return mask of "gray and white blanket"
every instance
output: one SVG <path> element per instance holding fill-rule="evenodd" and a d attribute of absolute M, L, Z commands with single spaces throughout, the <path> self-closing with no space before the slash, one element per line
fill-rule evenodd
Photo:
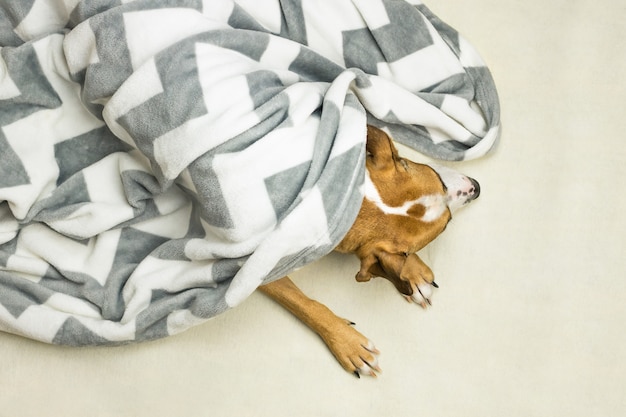
<path fill-rule="evenodd" d="M 495 144 L 499 128 L 498 99 L 491 76 L 472 46 L 418 1 L 386 0 L 14 0 L 0 1 L 0 329 L 47 342 L 77 345 L 122 343 L 152 339 L 177 333 L 241 303 L 258 287 L 328 253 L 348 231 L 360 207 L 364 174 L 366 122 L 386 128 L 396 140 L 435 158 L 459 160 L 481 156 Z"/>

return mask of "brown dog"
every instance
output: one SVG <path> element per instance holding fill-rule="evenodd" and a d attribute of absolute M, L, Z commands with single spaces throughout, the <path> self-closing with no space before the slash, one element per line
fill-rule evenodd
<path fill-rule="evenodd" d="M 362 265 L 356 276 L 357 281 L 363 282 L 377 276 L 388 279 L 410 301 L 416 302 L 423 307 L 430 303 L 432 287 L 436 287 L 432 270 L 415 254 L 442 232 L 450 220 L 452 211 L 478 197 L 480 190 L 476 181 L 446 168 L 433 168 L 401 158 L 391 140 L 382 130 L 368 126 L 365 195 L 360 211 L 351 229 L 335 249 L 340 252 L 357 254 Z M 375 376 L 379 370 L 377 356 L 379 352 L 369 340 L 351 326 L 350 322 L 338 317 L 325 306 L 305 296 L 287 276 L 259 288 L 260 290 L 285 307 L 319 335 L 343 367 L 357 376 L 361 374 Z"/>

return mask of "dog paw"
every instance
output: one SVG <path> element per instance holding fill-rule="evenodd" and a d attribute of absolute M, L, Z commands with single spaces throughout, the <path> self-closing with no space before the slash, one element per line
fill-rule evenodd
<path fill-rule="evenodd" d="M 375 377 L 382 371 L 378 364 L 378 356 L 380 353 L 373 343 L 359 332 L 352 327 L 355 323 L 347 322 L 340 327 L 335 329 L 324 338 L 327 345 L 333 354 L 344 369 L 349 372 L 360 378 L 361 375 Z"/>
<path fill-rule="evenodd" d="M 362 375 L 377 377 L 377 373 L 383 372 L 378 363 L 378 356 L 380 353 L 370 340 L 367 345 L 360 345 L 361 352 L 350 360 L 351 364 L 356 368 L 353 372 L 359 379 L 361 374 Z"/>

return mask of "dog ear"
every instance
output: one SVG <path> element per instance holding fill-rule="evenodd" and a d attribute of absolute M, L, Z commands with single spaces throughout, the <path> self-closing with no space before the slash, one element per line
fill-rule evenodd
<path fill-rule="evenodd" d="M 385 169 L 389 168 L 393 165 L 393 161 L 398 158 L 398 153 L 392 141 L 385 132 L 373 126 L 369 125 L 367 127 L 367 140 L 366 149 L 369 157 L 376 169 Z"/>
<path fill-rule="evenodd" d="M 381 276 L 373 272 L 374 266 L 378 264 L 378 260 L 375 255 L 371 254 L 360 258 L 361 264 L 360 269 L 355 278 L 359 282 L 367 282 L 372 278 L 376 276 Z"/>

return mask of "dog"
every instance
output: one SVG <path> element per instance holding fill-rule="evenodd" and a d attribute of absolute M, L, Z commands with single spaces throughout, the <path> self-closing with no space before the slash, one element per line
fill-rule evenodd
<path fill-rule="evenodd" d="M 360 260 L 360 269 L 356 275 L 356 281 L 365 282 L 374 277 L 387 278 L 406 299 L 426 308 L 433 294 L 433 288 L 437 288 L 432 270 L 415 254 L 444 231 L 454 211 L 477 198 L 481 191 L 477 181 L 445 167 L 433 167 L 411 161 L 400 156 L 390 137 L 384 131 L 368 125 L 366 149 L 367 153 L 363 201 L 355 222 L 335 250 L 344 253 L 354 253 Z M 376 376 L 381 370 L 378 364 L 378 351 L 372 342 L 354 328 L 354 323 L 338 317 L 324 305 L 307 297 L 287 276 L 262 286 L 258 289 L 283 306 L 319 335 L 344 369 L 358 377 L 362 375 Z"/>

